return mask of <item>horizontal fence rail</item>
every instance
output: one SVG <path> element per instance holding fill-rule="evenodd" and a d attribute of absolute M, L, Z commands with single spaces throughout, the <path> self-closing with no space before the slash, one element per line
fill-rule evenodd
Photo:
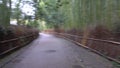
<path fill-rule="evenodd" d="M 91 38 L 87 38 L 88 40 L 92 40 L 96 41 L 105 42 L 118 45 L 120 46 L 120 42 L 117 42 L 108 40 L 104 40 Z M 83 38 L 84 37 L 75 35 L 64 33 L 60 33 L 58 34 L 65 35 L 72 36 L 73 37 L 83 39 Z"/>
<path fill-rule="evenodd" d="M 30 34 L 32 35 L 24 36 L 20 37 L 8 40 L 0 41 L 0 56 L 1 56 L 17 48 L 24 46 L 24 45 L 29 43 L 34 40 L 37 36 L 34 34 Z"/>
<path fill-rule="evenodd" d="M 83 45 L 84 48 L 84 46 L 90 49 L 93 49 L 91 50 L 109 59 L 118 63 L 120 63 L 120 42 L 117 42 L 108 40 L 104 40 L 91 38 L 85 38 L 87 39 L 86 44 L 87 45 Z M 54 32 L 55 35 L 56 33 L 56 35 L 71 39 L 72 40 L 76 42 L 82 43 L 83 38 L 84 37 L 75 35 L 64 33 L 58 33 Z"/>

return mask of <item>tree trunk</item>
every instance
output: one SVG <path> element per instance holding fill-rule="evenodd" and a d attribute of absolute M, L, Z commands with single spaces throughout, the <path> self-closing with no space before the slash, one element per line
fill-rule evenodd
<path fill-rule="evenodd" d="M 10 25 L 10 20 L 11 8 L 11 0 L 9 0 L 9 8 L 7 5 L 7 0 L 2 0 L 2 2 L 4 3 L 0 4 L 0 11 L 1 9 L 0 14 L 1 16 L 0 21 L 0 25 L 6 27 Z"/>

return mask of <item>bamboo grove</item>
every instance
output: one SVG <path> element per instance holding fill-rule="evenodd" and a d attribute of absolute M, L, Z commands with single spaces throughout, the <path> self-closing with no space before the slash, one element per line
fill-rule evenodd
<path fill-rule="evenodd" d="M 120 1 L 118 0 L 62 0 L 63 2 L 65 1 L 69 2 L 69 4 L 61 7 L 60 11 L 64 13 L 65 15 L 66 16 L 67 16 L 66 22 L 67 26 L 69 23 L 68 29 L 69 27 L 72 28 L 70 27 L 77 28 L 82 28 L 87 25 L 90 26 L 92 25 L 93 26 L 97 24 L 103 24 L 110 28 L 114 27 L 113 25 L 117 22 L 119 22 L 120 14 L 120 3 L 119 5 Z"/>
<path fill-rule="evenodd" d="M 64 30 L 64 31 L 77 30 L 76 33 L 77 31 L 78 35 L 81 30 L 83 33 L 86 33 L 82 35 L 88 34 L 87 33 L 91 32 L 92 35 L 92 30 L 94 34 L 96 30 L 96 34 L 100 34 L 105 35 L 107 36 L 111 34 L 112 36 L 112 33 L 119 33 L 116 35 L 119 35 L 120 31 L 120 18 L 119 20 L 120 16 L 120 0 L 42 0 L 39 2 L 43 2 L 44 6 L 43 5 L 41 10 L 43 13 L 42 15 L 44 19 L 47 23 L 48 27 L 49 25 L 53 27 L 55 27 L 52 25 L 56 25 L 56 23 L 58 27 Z M 101 29 L 101 34 L 100 31 L 97 30 L 100 29 Z M 73 33 L 75 32 L 70 32 Z"/>
<path fill-rule="evenodd" d="M 77 28 L 78 29 L 80 28 L 81 29 L 85 27 L 86 26 L 92 26 L 92 27 L 97 25 L 98 24 L 102 24 L 108 27 L 108 28 L 112 28 L 116 26 L 113 25 L 119 22 L 120 14 L 120 3 L 119 5 L 120 1 L 118 0 L 49 0 L 51 1 L 47 0 L 43 0 L 45 3 L 46 5 L 46 1 L 48 5 L 48 3 L 52 3 L 53 6 L 58 6 L 55 4 L 59 4 L 60 6 L 61 7 L 57 8 L 58 11 L 54 11 L 54 10 L 53 8 L 52 11 L 50 10 L 47 10 L 47 12 L 51 12 L 50 11 L 53 13 L 53 11 L 56 12 L 58 15 L 56 16 L 61 16 L 62 21 L 63 19 L 62 23 L 64 23 L 63 27 L 65 27 L 65 29 Z M 59 15 L 60 13 L 62 15 Z M 46 10 L 45 8 L 44 10 Z M 60 3 L 57 3 L 58 2 Z M 48 15 L 49 17 L 49 14 Z"/>
<path fill-rule="evenodd" d="M 120 29 L 120 23 L 119 25 L 120 19 L 119 20 L 120 16 L 120 0 L 30 0 L 25 0 L 26 1 L 25 3 L 31 3 L 34 8 L 35 8 L 34 12 L 35 12 L 34 16 L 27 16 L 20 19 L 19 18 L 24 14 L 20 11 L 19 6 L 20 5 L 18 4 L 23 3 L 24 5 L 24 0 L 18 0 L 20 3 L 18 3 L 16 7 L 16 11 L 14 13 L 10 14 L 13 10 L 14 9 L 11 9 L 11 2 L 12 4 L 11 0 L 8 1 L 0 0 L 1 1 L 0 5 L 7 5 L 6 4 L 6 3 L 10 4 L 9 6 L 8 6 L 10 10 L 9 9 L 9 14 L 8 13 L 9 18 L 7 19 L 10 19 L 10 17 L 13 17 L 9 15 L 16 15 L 14 17 L 16 18 L 19 23 L 19 20 L 23 20 L 25 18 L 29 18 L 30 21 L 32 19 L 30 18 L 35 18 L 33 23 L 32 23 L 33 25 L 37 23 L 34 22 L 36 22 L 40 24 L 41 21 L 46 21 L 46 24 L 48 28 L 52 28 L 53 27 L 58 26 L 62 29 L 67 30 L 75 29 L 80 30 L 86 29 L 86 27 L 89 28 L 93 28 L 98 25 L 103 25 L 107 28 L 113 31 L 120 32 L 119 27 Z M 0 9 L 4 9 L 4 7 L 0 7 Z M 5 10 L 2 10 L 1 13 L 2 15 L 2 11 L 4 12 Z M 1 23 L 3 24 L 2 20 Z M 41 24 L 40 27 L 42 28 Z M 6 23 L 8 22 L 3 22 Z M 5 2 L 5 4 L 3 3 Z"/>

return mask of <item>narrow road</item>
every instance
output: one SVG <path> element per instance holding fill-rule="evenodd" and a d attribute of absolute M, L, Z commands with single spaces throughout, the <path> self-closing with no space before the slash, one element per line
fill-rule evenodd
<path fill-rule="evenodd" d="M 23 48 L 23 52 L 19 54 L 20 55 L 16 57 L 2 67 L 3 68 L 114 68 L 111 62 L 104 58 L 92 52 L 90 52 L 90 51 L 76 45 L 75 44 L 64 39 L 55 37 L 52 35 L 45 34 L 41 33 L 41 36 L 30 44 L 28 46 L 30 47 L 25 48 L 25 51 Z"/>

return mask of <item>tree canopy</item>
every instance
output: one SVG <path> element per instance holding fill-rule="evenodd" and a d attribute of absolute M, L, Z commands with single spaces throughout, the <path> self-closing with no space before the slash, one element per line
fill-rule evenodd
<path fill-rule="evenodd" d="M 120 17 L 120 4 L 119 6 L 120 1 L 118 0 L 16 0 L 15 6 L 11 8 L 12 3 L 13 5 L 14 0 L 0 0 L 0 15 L 3 15 L 0 18 L 0 24 L 5 26 L 10 24 L 10 18 L 15 18 L 19 24 L 27 25 L 26 22 L 27 19 L 30 22 L 36 22 L 33 24 L 40 24 L 41 21 L 45 21 L 46 22 L 46 26 L 51 28 L 52 27 L 54 28 L 55 25 L 59 26 L 64 29 L 70 29 L 74 28 L 79 29 L 83 29 L 88 26 L 96 26 L 98 24 L 103 24 L 109 28 L 113 28 L 115 27 L 115 23 L 120 21 L 119 19 Z M 27 11 L 27 9 L 23 11 L 23 9 L 26 4 L 32 7 L 32 9 L 30 10 L 29 8 Z M 31 12 L 29 11 L 33 11 Z"/>

